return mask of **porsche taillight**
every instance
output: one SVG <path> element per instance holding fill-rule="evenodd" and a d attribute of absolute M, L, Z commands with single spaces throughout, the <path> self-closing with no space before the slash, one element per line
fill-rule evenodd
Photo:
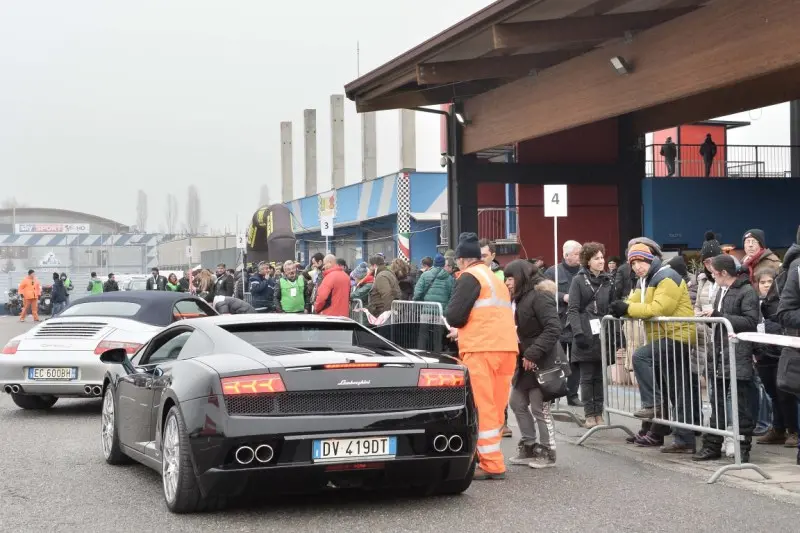
<path fill-rule="evenodd" d="M 265 394 L 285 392 L 286 389 L 280 374 L 260 374 L 256 375 L 250 375 L 222 378 L 221 383 L 223 394 L 227 396 L 234 395 L 257 394 Z"/>
<path fill-rule="evenodd" d="M 2 353 L 8 355 L 16 354 L 18 347 L 20 343 L 20 340 L 11 340 L 3 347 Z"/>
<path fill-rule="evenodd" d="M 418 387 L 463 387 L 465 384 L 465 374 L 463 370 L 459 369 L 421 369 L 418 381 Z"/>
<path fill-rule="evenodd" d="M 137 352 L 142 345 L 140 343 L 117 341 L 101 341 L 97 346 L 94 351 L 97 356 L 109 350 L 121 348 L 125 349 L 127 354 L 131 355 Z"/>

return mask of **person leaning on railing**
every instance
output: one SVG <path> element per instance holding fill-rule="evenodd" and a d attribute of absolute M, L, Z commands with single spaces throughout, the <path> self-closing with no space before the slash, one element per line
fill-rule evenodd
<path fill-rule="evenodd" d="M 690 340 L 695 337 L 695 325 L 689 322 L 659 322 L 645 325 L 648 343 L 636 349 L 633 356 L 634 372 L 638 381 L 643 408 L 634 414 L 638 419 L 669 418 L 663 407 L 667 399 L 671 402 L 676 415 L 675 421 L 691 424 L 699 423 L 699 397 L 696 385 L 696 377 L 690 371 Z M 634 244 L 628 250 L 628 261 L 637 277 L 636 287 L 627 301 L 617 300 L 611 303 L 611 313 L 617 317 L 627 316 L 634 319 L 651 319 L 659 317 L 690 317 L 694 315 L 686 283 L 680 275 L 654 255 L 650 247 L 644 244 Z M 683 429 L 674 429 L 674 443 L 662 448 L 663 453 L 693 453 L 695 449 L 694 431 Z M 661 446 L 669 429 L 654 423 L 645 436 L 637 436 L 635 442 L 641 446 Z M 668 398 L 663 398 L 661 392 L 666 387 Z"/>
<path fill-rule="evenodd" d="M 704 312 L 704 316 L 727 319 L 733 328 L 732 332 L 719 323 L 714 330 L 714 354 L 709 355 L 709 365 L 712 369 L 713 382 L 709 384 L 712 388 L 709 395 L 711 399 L 712 409 L 710 428 L 725 429 L 732 424 L 726 413 L 726 393 L 730 383 L 729 355 L 726 348 L 730 345 L 726 334 L 756 331 L 760 316 L 758 295 L 751 285 L 747 274 L 739 275 L 737 265 L 731 256 L 723 254 L 712 259 L 711 270 L 719 289 L 716 293 L 712 309 Z M 755 427 L 754 418 L 750 404 L 751 389 L 753 385 L 753 346 L 752 342 L 738 341 L 735 346 L 736 379 L 739 432 L 744 438 L 741 444 L 742 462 L 749 462 L 753 431 Z M 691 458 L 696 461 L 704 461 L 720 459 L 724 437 L 705 433 L 702 440 L 702 448 Z"/>

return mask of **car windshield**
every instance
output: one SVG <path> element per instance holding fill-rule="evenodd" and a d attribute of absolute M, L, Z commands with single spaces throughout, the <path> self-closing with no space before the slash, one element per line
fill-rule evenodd
<path fill-rule="evenodd" d="M 397 355 L 402 353 L 397 347 L 381 337 L 356 324 L 348 323 L 263 323 L 259 324 L 235 324 L 220 326 L 246 342 L 268 353 L 276 352 L 281 347 L 287 347 L 311 350 L 343 350 L 355 348 L 362 348 L 381 355 Z"/>
<path fill-rule="evenodd" d="M 146 280 L 130 280 L 128 290 L 135 291 L 141 290 L 145 290 L 146 288 Z"/>
<path fill-rule="evenodd" d="M 142 307 L 138 303 L 118 301 L 97 301 L 93 302 L 77 303 L 69 307 L 60 313 L 59 317 L 72 316 L 98 316 L 121 317 L 131 317 L 136 315 Z"/>

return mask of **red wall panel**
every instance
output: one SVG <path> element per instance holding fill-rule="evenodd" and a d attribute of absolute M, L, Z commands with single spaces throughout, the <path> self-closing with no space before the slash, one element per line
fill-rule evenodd
<path fill-rule="evenodd" d="M 619 254 L 619 234 L 617 189 L 616 185 L 568 185 L 568 217 L 558 219 L 558 261 L 561 257 L 561 245 L 568 240 L 576 240 L 582 243 L 592 241 L 600 242 L 606 245 L 608 256 Z M 519 221 L 520 258 L 544 257 L 547 264 L 551 266 L 554 262 L 553 219 L 544 217 L 542 185 L 518 185 Z"/>
<path fill-rule="evenodd" d="M 664 158 L 660 153 L 661 147 L 666 142 L 667 137 L 671 137 L 673 142 L 678 143 L 678 128 L 671 128 L 659 131 L 653 133 L 653 144 L 647 148 L 646 158 L 647 172 L 647 176 L 651 175 L 655 177 L 664 177 L 668 174 Z"/>
<path fill-rule="evenodd" d="M 724 177 L 726 173 L 726 138 L 727 130 L 725 126 L 705 125 L 682 125 L 679 134 L 680 151 L 679 157 L 680 163 L 680 177 L 705 177 L 705 169 L 703 160 L 699 152 L 699 145 L 705 141 L 706 134 L 711 134 L 714 141 L 718 146 L 717 153 L 711 171 L 711 177 Z"/>
<path fill-rule="evenodd" d="M 555 164 L 559 163 L 582 164 L 612 164 L 617 161 L 618 149 L 618 130 L 616 118 L 594 123 L 519 143 L 517 147 L 517 157 L 519 163 L 538 163 Z"/>

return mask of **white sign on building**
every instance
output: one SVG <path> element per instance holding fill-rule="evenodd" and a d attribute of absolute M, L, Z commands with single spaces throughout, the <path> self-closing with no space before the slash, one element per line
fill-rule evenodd
<path fill-rule="evenodd" d="M 15 234 L 90 234 L 90 224 L 60 223 L 19 223 L 15 225 Z"/>

